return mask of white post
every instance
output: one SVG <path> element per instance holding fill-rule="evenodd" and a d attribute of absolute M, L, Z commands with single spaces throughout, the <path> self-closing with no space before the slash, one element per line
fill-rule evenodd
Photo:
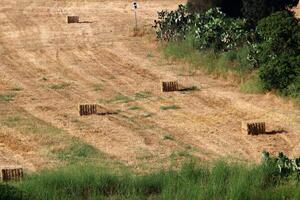
<path fill-rule="evenodd" d="M 138 27 L 137 16 L 137 10 L 138 6 L 136 1 L 133 1 L 132 8 L 134 9 L 135 15 L 135 29 L 136 31 Z"/>
<path fill-rule="evenodd" d="M 136 31 L 138 28 L 137 15 L 136 8 L 135 10 L 135 27 Z"/>

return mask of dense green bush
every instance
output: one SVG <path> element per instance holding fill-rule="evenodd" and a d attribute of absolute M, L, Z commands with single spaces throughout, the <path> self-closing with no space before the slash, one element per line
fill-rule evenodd
<path fill-rule="evenodd" d="M 300 74 L 300 26 L 298 21 L 291 12 L 285 11 L 277 12 L 259 22 L 257 29 L 258 34 L 260 38 L 260 42 L 255 45 L 256 58 L 255 59 L 259 66 L 259 75 L 263 82 L 266 89 L 276 89 L 285 94 L 287 94 L 289 88 L 295 88 L 296 81 Z"/>
<path fill-rule="evenodd" d="M 195 27 L 195 35 L 197 48 L 202 49 L 212 48 L 216 51 L 221 51 L 221 50 L 225 51 L 234 49 L 241 46 L 246 42 L 248 33 L 245 28 L 245 21 L 241 20 L 236 20 L 232 18 L 227 17 L 223 12 L 221 12 L 219 8 L 214 8 L 209 10 L 203 14 L 197 15 Z"/>
<path fill-rule="evenodd" d="M 184 39 L 186 35 L 192 26 L 191 23 L 194 23 L 195 19 L 195 15 L 189 12 L 188 13 L 187 7 L 183 5 L 179 5 L 178 9 L 174 11 L 170 11 L 165 10 L 158 12 L 158 20 L 153 21 L 155 22 L 155 23 L 153 27 L 155 28 L 157 37 L 159 39 L 167 41 Z"/>
<path fill-rule="evenodd" d="M 203 49 L 212 48 L 216 51 L 235 49 L 237 47 L 241 46 L 246 41 L 248 33 L 245 29 L 245 21 L 241 20 L 235 20 L 226 16 L 219 8 L 212 8 L 205 12 L 196 14 L 189 12 L 186 6 L 180 5 L 176 11 L 167 12 L 169 11 L 163 11 L 158 13 L 158 19 L 155 23 L 154 27 L 156 30 L 157 38 L 168 41 L 173 40 L 180 40 L 185 39 L 188 33 L 194 37 L 195 37 L 195 46 L 199 49 Z"/>

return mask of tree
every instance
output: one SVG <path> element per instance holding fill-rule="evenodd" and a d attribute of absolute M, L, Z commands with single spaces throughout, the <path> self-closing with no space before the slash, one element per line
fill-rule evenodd
<path fill-rule="evenodd" d="M 221 3 L 220 7 L 222 12 L 224 12 L 227 16 L 231 17 L 236 18 L 242 17 L 242 8 L 243 4 L 242 0 L 222 0 Z"/>
<path fill-rule="evenodd" d="M 257 30 L 261 41 L 257 46 L 257 59 L 259 66 L 259 75 L 264 84 L 265 89 L 276 89 L 285 94 L 289 86 L 294 84 L 300 75 L 300 25 L 298 19 L 295 18 L 294 13 L 287 11 L 279 11 L 263 19 L 258 23 Z"/>
<path fill-rule="evenodd" d="M 279 11 L 290 9 L 298 4 L 299 0 L 242 0 L 242 14 L 247 20 L 250 27 L 254 27 L 257 25 L 258 21 L 268 16 L 274 12 Z"/>
<path fill-rule="evenodd" d="M 242 8 L 242 0 L 188 0 L 188 3 L 187 3 L 189 11 L 196 12 L 204 12 L 210 9 L 211 8 L 219 7 L 223 13 L 225 13 L 227 16 L 236 18 L 242 16 L 241 10 Z"/>
<path fill-rule="evenodd" d="M 211 8 L 215 7 L 219 7 L 221 3 L 222 0 L 188 0 L 187 5 L 189 11 L 192 12 L 204 12 L 210 9 Z"/>

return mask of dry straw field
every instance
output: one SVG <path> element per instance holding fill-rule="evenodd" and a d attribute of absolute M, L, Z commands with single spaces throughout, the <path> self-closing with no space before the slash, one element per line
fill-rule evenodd
<path fill-rule="evenodd" d="M 181 1 L 177 0 L 167 0 L 139 1 L 138 18 L 139 32 L 134 33 L 134 14 L 131 8 L 131 1 L 111 0 L 68 1 L 30 0 L 0 0 L 0 167 L 22 167 L 32 172 L 47 167 L 54 167 L 75 159 L 111 164 L 115 162 L 128 166 L 138 171 L 158 169 L 186 158 L 192 155 L 201 159 L 208 160 L 224 157 L 247 161 L 259 161 L 263 150 L 273 153 L 283 151 L 290 156 L 300 155 L 300 110 L 291 103 L 272 94 L 242 94 L 231 80 L 216 79 L 189 68 L 187 64 L 165 59 L 160 52 L 151 27 L 158 10 L 176 8 Z M 248 120 L 260 121 L 266 122 L 267 131 L 285 130 L 280 134 L 267 134 L 252 136 L 242 133 L 241 123 Z M 114 114 L 79 116 L 78 104 L 97 104 Z M 161 81 L 175 81 L 186 86 L 196 86 L 198 90 L 161 93 Z M 82 23 L 67 24 L 68 15 L 78 15 Z"/>

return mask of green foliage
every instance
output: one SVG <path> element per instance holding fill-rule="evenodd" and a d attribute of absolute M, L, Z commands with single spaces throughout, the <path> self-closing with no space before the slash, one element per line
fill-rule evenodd
<path fill-rule="evenodd" d="M 3 200 L 29 200 L 28 196 L 22 191 L 16 187 L 6 184 L 1 184 L 0 182 L 0 199 Z"/>
<path fill-rule="evenodd" d="M 129 97 L 122 94 L 119 94 L 117 95 L 112 99 L 104 101 L 107 103 L 111 103 L 115 102 L 120 103 L 128 103 L 133 101 L 134 100 Z"/>
<path fill-rule="evenodd" d="M 160 109 L 163 110 L 173 110 L 180 109 L 180 107 L 176 105 L 172 105 L 168 106 L 161 106 Z"/>
<path fill-rule="evenodd" d="M 274 170 L 274 176 L 287 177 L 292 176 L 297 177 L 298 181 L 300 177 L 300 157 L 293 159 L 289 159 L 284 153 L 280 152 L 278 155 L 278 157 L 270 157 L 270 155 L 268 152 L 264 151 L 263 154 L 263 164 L 274 166 L 275 166 L 276 170 Z"/>
<path fill-rule="evenodd" d="M 14 98 L 16 95 L 12 93 L 8 94 L 0 94 L 0 102 L 9 102 L 14 100 Z"/>
<path fill-rule="evenodd" d="M 242 92 L 249 93 L 260 93 L 264 91 L 263 84 L 257 73 L 256 72 L 253 76 L 249 76 L 251 77 L 243 83 L 241 84 L 240 89 Z"/>
<path fill-rule="evenodd" d="M 287 94 L 291 88 L 298 90 L 296 78 L 300 76 L 300 26 L 298 21 L 293 14 L 287 11 L 283 11 L 281 12 L 277 12 L 259 22 L 257 29 L 261 42 L 255 46 L 256 55 L 254 56 L 260 68 L 259 71 L 259 75 L 263 82 L 265 89 L 278 89 L 282 94 Z"/>
<path fill-rule="evenodd" d="M 62 160 L 68 161 L 71 163 L 73 163 L 79 161 L 95 158 L 100 156 L 100 152 L 92 146 L 88 144 L 75 140 L 71 142 L 71 144 L 63 149 L 62 149 L 57 152 L 56 153 L 57 157 Z"/>
<path fill-rule="evenodd" d="M 287 200 L 298 199 L 300 192 L 300 187 L 296 179 L 289 179 L 285 176 L 290 162 L 282 153 L 278 158 L 274 158 L 266 157 L 264 161 L 258 165 L 251 165 L 231 163 L 221 161 L 207 165 L 198 165 L 192 162 L 185 164 L 178 170 L 169 169 L 169 170 L 141 175 L 134 175 L 130 173 L 123 172 L 115 173 L 104 168 L 88 165 L 75 165 L 53 170 L 45 170 L 38 173 L 26 176 L 25 180 L 17 184 L 17 187 L 29 194 L 32 200 L 39 199 L 117 199 L 183 199 L 192 200 L 223 199 L 246 200 L 244 199 L 266 200 L 283 199 Z"/>
<path fill-rule="evenodd" d="M 222 76 L 226 79 L 226 72 L 233 72 L 238 77 L 243 78 L 248 75 L 252 68 L 247 58 L 249 52 L 249 48 L 247 46 L 239 48 L 239 49 L 216 53 L 210 50 L 204 50 L 200 51 L 196 49 L 192 44 L 193 38 L 192 40 L 189 35 L 187 39 L 181 42 L 169 42 L 164 48 L 164 53 L 166 57 L 176 58 L 177 59 L 181 59 L 185 61 L 191 65 L 191 68 L 199 69 L 200 68 L 210 74 L 211 73 L 216 74 Z"/>
<path fill-rule="evenodd" d="M 141 91 L 143 92 L 139 92 L 135 94 L 135 98 L 140 99 L 148 98 L 152 96 L 152 93 L 149 91 Z"/>
<path fill-rule="evenodd" d="M 140 110 L 142 108 L 138 106 L 132 106 L 127 109 L 132 110 Z"/>
<path fill-rule="evenodd" d="M 53 84 L 49 86 L 51 89 L 57 90 L 61 90 L 66 88 L 70 86 L 72 84 L 68 83 L 61 83 L 57 84 Z"/>
<path fill-rule="evenodd" d="M 163 139 L 166 140 L 174 140 L 174 139 L 173 135 L 169 134 L 167 134 L 163 136 Z"/>
<path fill-rule="evenodd" d="M 274 12 L 289 9 L 298 4 L 299 0 L 243 0 L 243 6 L 242 10 L 243 16 L 244 17 L 246 18 L 248 23 L 253 27 L 257 26 L 258 21 L 268 16 Z"/>
<path fill-rule="evenodd" d="M 183 5 L 179 5 L 178 9 L 175 11 L 170 11 L 164 10 L 160 12 L 158 12 L 158 20 L 153 21 L 155 22 L 154 27 L 156 31 L 157 38 L 166 41 L 183 39 L 188 32 L 190 28 L 190 23 L 193 23 L 195 15 L 188 12 L 187 7 Z"/>
<path fill-rule="evenodd" d="M 168 41 L 173 40 L 180 40 L 185 39 L 188 33 L 195 39 L 194 44 L 198 49 L 203 49 L 212 48 L 216 51 L 234 49 L 241 46 L 247 39 L 248 34 L 245 28 L 245 20 L 235 20 L 226 16 L 219 8 L 213 8 L 203 13 L 196 14 L 194 13 L 189 13 L 185 6 L 180 5 L 178 10 L 169 12 L 165 11 L 159 12 L 159 20 L 155 22 L 155 27 L 158 40 L 159 39 Z"/>
<path fill-rule="evenodd" d="M 241 20 L 235 20 L 226 16 L 220 9 L 216 8 L 209 10 L 203 14 L 198 15 L 196 22 L 195 35 L 197 42 L 196 46 L 200 49 L 212 48 L 216 51 L 223 50 L 227 50 L 234 49 L 244 44 L 247 39 L 247 32 L 245 28 L 245 21 Z"/>
<path fill-rule="evenodd" d="M 166 56 L 178 58 L 186 60 L 194 67 L 203 66 L 209 73 L 213 72 L 219 75 L 224 75 L 229 71 L 233 71 L 240 76 L 243 83 L 241 87 L 242 91 L 252 92 L 256 92 L 275 89 L 284 95 L 288 95 L 300 100 L 300 29 L 299 20 L 295 18 L 294 14 L 289 11 L 273 12 L 279 10 L 284 10 L 297 4 L 299 0 L 290 0 L 286 1 L 280 0 L 275 1 L 267 0 L 243 0 L 245 16 L 251 18 L 248 22 L 256 25 L 257 21 L 265 16 L 258 24 L 257 29 L 249 30 L 245 20 L 241 19 L 234 19 L 227 16 L 225 10 L 226 5 L 224 0 L 218 2 L 214 1 L 191 0 L 187 6 L 195 6 L 195 9 L 205 10 L 202 5 L 210 6 L 213 4 L 220 4 L 222 8 L 212 8 L 206 11 L 196 12 L 189 11 L 186 6 L 180 5 L 178 9 L 170 12 L 166 11 L 159 12 L 159 20 L 154 22 L 158 39 L 168 41 L 165 50 Z M 245 76 L 258 68 L 258 76 Z M 237 0 L 237 6 L 242 0 Z M 272 13 L 271 17 L 265 17 Z M 199 53 L 195 49 L 201 50 Z"/>

